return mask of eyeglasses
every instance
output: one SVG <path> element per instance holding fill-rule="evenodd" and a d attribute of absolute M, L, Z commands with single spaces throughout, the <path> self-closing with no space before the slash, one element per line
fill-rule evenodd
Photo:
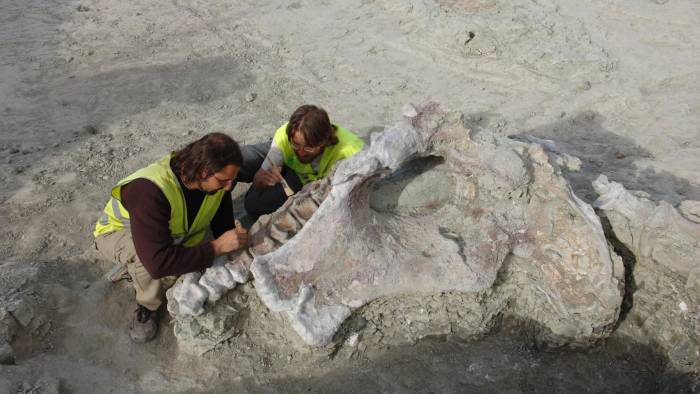
<path fill-rule="evenodd" d="M 316 154 L 325 148 L 327 142 L 325 140 L 316 146 L 308 146 L 300 145 L 293 140 L 299 135 L 300 131 L 296 130 L 289 139 L 291 145 L 293 150 L 297 152 L 301 151 L 308 154 Z M 302 140 L 306 141 L 305 138 Z M 303 139 L 303 133 L 302 136 Z"/>
<path fill-rule="evenodd" d="M 316 153 L 323 149 L 325 145 L 320 145 L 312 147 L 304 146 L 302 146 L 290 141 L 292 146 L 293 150 L 298 151 L 302 151 L 306 153 Z"/>
<path fill-rule="evenodd" d="M 213 178 L 217 180 L 217 182 L 221 185 L 227 185 L 233 182 L 235 180 L 233 179 L 221 179 L 216 176 L 217 175 L 212 175 Z"/>

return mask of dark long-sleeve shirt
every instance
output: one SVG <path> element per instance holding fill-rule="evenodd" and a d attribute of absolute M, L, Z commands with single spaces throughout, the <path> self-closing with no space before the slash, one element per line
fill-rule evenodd
<path fill-rule="evenodd" d="M 214 258 L 214 250 L 211 242 L 206 241 L 192 247 L 175 246 L 170 232 L 169 225 L 171 207 L 163 192 L 153 183 L 146 179 L 140 178 L 132 181 L 122 188 L 122 204 L 130 214 L 130 226 L 136 252 L 144 267 L 154 279 L 172 275 L 180 275 L 191 272 L 202 270 L 211 266 Z M 215 238 L 234 227 L 234 222 L 231 193 L 226 192 L 218 209 L 210 225 L 213 234 Z M 189 225 L 190 227 L 205 197 L 205 192 L 198 190 L 190 190 L 179 183 L 185 197 Z"/>

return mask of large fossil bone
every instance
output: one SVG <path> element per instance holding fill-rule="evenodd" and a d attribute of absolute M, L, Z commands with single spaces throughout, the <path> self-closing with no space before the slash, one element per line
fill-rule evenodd
<path fill-rule="evenodd" d="M 512 299 L 510 313 L 534 320 L 563 341 L 579 342 L 606 336 L 618 316 L 622 295 L 623 269 L 619 259 L 611 255 L 599 221 L 591 207 L 578 199 L 539 145 L 520 143 L 483 131 L 473 141 L 458 114 L 444 114 L 433 104 L 420 108 L 408 106 L 404 109 L 404 121 L 372 137 L 371 146 L 339 164 L 331 180 L 331 191 L 318 208 L 298 234 L 277 249 L 273 243 L 254 258 L 251 266 L 258 294 L 269 310 L 286 313 L 294 329 L 310 345 L 325 345 L 352 311 L 377 298 L 410 294 L 433 294 L 448 291 L 478 293 L 497 287 Z M 304 204 L 300 198 L 291 203 Z"/>

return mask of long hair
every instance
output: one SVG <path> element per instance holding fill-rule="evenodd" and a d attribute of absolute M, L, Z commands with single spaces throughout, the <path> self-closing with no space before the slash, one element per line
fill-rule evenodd
<path fill-rule="evenodd" d="M 286 131 L 289 140 L 291 141 L 293 133 L 297 130 L 302 133 L 308 146 L 331 145 L 338 143 L 338 139 L 336 135 L 336 128 L 331 124 L 327 113 L 324 109 L 311 105 L 302 105 L 294 111 L 289 120 Z"/>
<path fill-rule="evenodd" d="M 221 170 L 228 165 L 242 166 L 242 154 L 239 146 L 230 136 L 220 133 L 209 133 L 198 140 L 191 143 L 182 149 L 175 152 L 171 160 L 172 167 L 177 173 L 183 182 L 188 183 L 199 181 Z"/>

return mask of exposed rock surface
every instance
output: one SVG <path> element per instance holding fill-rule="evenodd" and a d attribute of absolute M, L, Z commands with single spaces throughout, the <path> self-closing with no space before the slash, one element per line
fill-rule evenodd
<path fill-rule="evenodd" d="M 35 279 L 38 271 L 36 267 L 15 262 L 0 262 L 0 365 L 13 364 L 17 358 L 12 345 L 20 334 L 28 339 L 35 338 L 43 338 L 50 329 L 51 324 L 44 311 L 44 307 L 37 299 L 38 297 L 29 279 Z"/>
<path fill-rule="evenodd" d="M 616 236 L 635 256 L 633 291 L 633 307 L 627 318 L 632 322 L 625 327 L 631 335 L 641 340 L 656 341 L 668 354 L 672 362 L 677 366 L 696 370 L 700 364 L 699 342 L 700 334 L 700 219 L 698 215 L 699 201 L 682 201 L 678 210 L 664 201 L 654 202 L 646 198 L 644 193 L 627 191 L 620 183 L 608 181 L 602 174 L 592 185 L 600 196 L 594 205 L 606 214 Z"/>
<path fill-rule="evenodd" d="M 607 335 L 617 318 L 622 297 L 623 268 L 619 259 L 613 259 L 599 221 L 590 206 L 577 199 L 539 145 L 518 143 L 484 131 L 472 140 L 459 115 L 442 113 L 434 104 L 418 109 L 407 105 L 404 121 L 373 137 L 370 147 L 341 163 L 332 178 L 330 194 L 298 234 L 274 252 L 256 256 L 251 267 L 261 299 L 272 311 L 285 313 L 296 331 L 309 345 L 326 345 L 346 318 L 356 309 L 379 298 L 464 292 L 481 301 L 465 307 L 464 312 L 480 311 L 486 318 L 468 334 L 478 334 L 498 312 L 508 312 L 541 324 L 548 339 L 558 343 L 581 343 Z"/>

